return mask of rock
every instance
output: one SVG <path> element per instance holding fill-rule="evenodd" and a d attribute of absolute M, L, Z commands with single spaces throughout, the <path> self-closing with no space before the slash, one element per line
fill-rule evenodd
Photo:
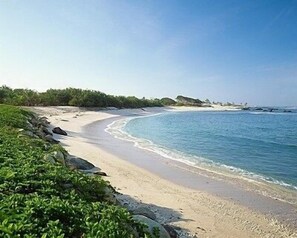
<path fill-rule="evenodd" d="M 97 175 L 102 176 L 106 176 L 108 175 L 104 172 L 102 172 L 100 168 L 96 167 L 93 168 L 88 170 L 81 170 L 80 168 L 80 171 L 88 175 Z"/>
<path fill-rule="evenodd" d="M 56 127 L 52 129 L 52 132 L 56 134 L 65 135 L 66 136 L 67 135 L 66 131 L 62 130 L 60 127 Z"/>
<path fill-rule="evenodd" d="M 96 171 L 98 172 L 94 172 L 93 174 L 101 176 L 107 176 L 107 174 L 106 173 L 101 171 Z"/>
<path fill-rule="evenodd" d="M 65 165 L 65 163 L 64 154 L 60 151 L 54 151 L 52 154 L 56 162 L 58 162 L 63 165 Z"/>
<path fill-rule="evenodd" d="M 44 121 L 49 124 L 49 122 L 47 120 L 48 118 L 44 116 L 39 118 L 41 121 Z"/>
<path fill-rule="evenodd" d="M 144 206 L 139 206 L 141 207 L 136 208 L 132 213 L 136 215 L 142 215 L 146 217 L 156 221 L 156 219 L 157 219 L 155 214 L 148 208 Z"/>
<path fill-rule="evenodd" d="M 42 139 L 45 139 L 45 135 L 46 136 L 44 132 L 42 130 L 38 130 L 35 132 L 36 136 L 37 136 Z M 51 136 L 52 136 L 52 135 L 51 134 Z"/>
<path fill-rule="evenodd" d="M 162 238 L 170 238 L 170 236 L 166 230 L 162 225 L 155 221 L 142 215 L 133 215 L 133 219 L 140 222 L 145 224 L 148 228 L 144 228 L 153 236 L 151 237 L 155 237 L 154 234 L 155 229 L 157 228 L 159 231 L 159 237 Z"/>
<path fill-rule="evenodd" d="M 39 119 L 38 124 L 43 126 L 46 127 L 50 124 L 47 120 L 47 118 L 46 117 L 42 117 L 40 118 Z"/>
<path fill-rule="evenodd" d="M 56 144 L 60 142 L 56 140 L 50 135 L 46 135 L 44 138 L 45 140 L 51 143 L 52 143 Z"/>
<path fill-rule="evenodd" d="M 34 116 L 28 119 L 30 120 L 28 120 L 35 128 L 38 124 L 38 121 L 36 117 Z"/>
<path fill-rule="evenodd" d="M 113 204 L 116 204 L 120 205 L 119 201 L 116 198 L 114 194 L 114 190 L 113 192 L 112 188 L 108 187 L 105 187 L 104 190 L 104 197 L 105 201 L 109 202 Z"/>
<path fill-rule="evenodd" d="M 93 169 L 95 166 L 91 163 L 81 158 L 69 155 L 68 155 L 65 161 L 67 166 L 72 169 L 87 170 Z"/>
<path fill-rule="evenodd" d="M 30 123 L 32 122 L 27 121 L 27 123 L 26 127 L 29 131 L 33 131 L 34 130 L 34 126 Z"/>
<path fill-rule="evenodd" d="M 53 155 L 49 154 L 47 154 L 44 156 L 44 160 L 45 160 L 51 163 L 51 164 L 55 164 L 56 162 Z"/>
<path fill-rule="evenodd" d="M 82 172 L 88 175 L 94 175 L 103 176 L 107 176 L 107 174 L 105 172 L 101 171 L 101 169 L 97 167 L 94 167 L 94 168 L 87 170 L 79 170 Z"/>
<path fill-rule="evenodd" d="M 53 164 L 55 163 L 59 163 L 65 165 L 64 154 L 60 151 L 55 151 L 49 154 L 46 154 L 44 157 L 44 159 L 48 161 Z"/>
<path fill-rule="evenodd" d="M 163 226 L 166 230 L 170 236 L 170 238 L 178 238 L 179 236 L 179 235 L 175 229 L 171 226 L 167 224 L 164 224 Z"/>
<path fill-rule="evenodd" d="M 94 174 L 101 171 L 101 169 L 97 167 L 93 166 L 95 167 L 93 167 L 90 169 L 85 169 L 81 172 L 87 173 L 91 173 Z"/>
<path fill-rule="evenodd" d="M 34 137 L 34 133 L 32 131 L 28 130 L 21 129 L 18 131 L 22 133 L 21 134 L 26 136 L 33 137 Z"/>
<path fill-rule="evenodd" d="M 53 133 L 50 132 L 47 128 L 43 127 L 41 129 L 44 134 L 47 135 L 51 135 L 52 137 Z"/>

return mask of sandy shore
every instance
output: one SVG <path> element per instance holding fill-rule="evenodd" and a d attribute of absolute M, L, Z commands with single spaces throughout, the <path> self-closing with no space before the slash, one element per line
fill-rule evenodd
<path fill-rule="evenodd" d="M 34 108 L 39 114 L 47 116 L 52 125 L 59 126 L 67 131 L 68 136 L 55 136 L 69 152 L 88 160 L 100 168 L 109 175 L 107 178 L 120 194 L 118 197 L 123 203 L 131 208 L 143 204 L 147 205 L 156 213 L 157 217 L 160 222 L 168 223 L 181 228 L 181 237 L 293 237 L 297 237 L 297 233 L 289 229 L 275 220 L 239 204 L 229 199 L 222 198 L 200 190 L 187 188 L 183 186 L 178 185 L 152 173 L 145 169 L 123 160 L 119 154 L 106 149 L 100 146 L 101 143 L 96 136 L 96 133 L 86 129 L 87 126 L 100 120 L 115 120 L 120 116 L 127 116 L 135 114 L 145 114 L 165 111 L 162 108 L 141 110 L 140 109 L 130 110 L 88 111 L 76 108 L 68 107 L 50 107 L 46 108 Z M 167 110 L 189 110 L 189 108 L 172 108 Z M 214 110 L 225 110 L 225 108 L 217 108 Z"/>

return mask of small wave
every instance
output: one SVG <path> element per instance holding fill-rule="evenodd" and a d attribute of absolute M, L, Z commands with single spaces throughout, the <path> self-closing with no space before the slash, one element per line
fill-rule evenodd
<path fill-rule="evenodd" d="M 227 165 L 212 161 L 212 160 L 194 155 L 187 154 L 173 149 L 169 149 L 163 146 L 158 145 L 149 140 L 135 137 L 124 131 L 124 129 L 128 122 L 134 119 L 140 117 L 132 117 L 115 121 L 107 126 L 108 127 L 104 130 L 115 137 L 115 138 L 123 140 L 132 142 L 137 147 L 141 149 L 147 150 L 160 155 L 165 158 L 180 162 L 193 167 L 212 173 L 229 177 L 238 178 L 243 179 L 249 182 L 261 182 L 261 181 L 282 186 L 290 189 L 297 190 L 297 186 L 269 177 L 257 174 L 232 166 Z"/>

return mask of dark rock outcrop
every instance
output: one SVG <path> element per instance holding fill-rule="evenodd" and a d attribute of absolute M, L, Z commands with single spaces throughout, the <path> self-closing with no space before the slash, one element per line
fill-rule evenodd
<path fill-rule="evenodd" d="M 159 230 L 159 237 L 162 238 L 170 238 L 170 236 L 166 230 L 162 225 L 155 221 L 142 215 L 133 215 L 133 219 L 142 223 L 143 223 L 147 226 L 146 230 L 154 237 L 154 232 L 156 228 Z"/>
<path fill-rule="evenodd" d="M 45 160 L 51 163 L 51 164 L 55 164 L 56 162 L 54 156 L 51 154 L 47 154 L 43 157 L 44 159 Z"/>
<path fill-rule="evenodd" d="M 179 235 L 175 229 L 171 226 L 167 224 L 164 224 L 163 226 L 166 230 L 170 236 L 170 238 L 179 238 Z"/>
<path fill-rule="evenodd" d="M 67 164 L 65 162 L 65 158 L 64 154 L 60 151 L 54 151 L 53 153 L 52 151 L 53 158 L 54 156 L 55 161 L 63 165 Z"/>
<path fill-rule="evenodd" d="M 67 135 L 66 131 L 62 130 L 60 127 L 56 127 L 52 129 L 52 132 L 56 134 L 65 135 L 66 136 Z"/>
<path fill-rule="evenodd" d="M 142 215 L 156 221 L 156 219 L 157 219 L 155 214 L 148 208 L 144 206 L 141 206 L 139 207 L 134 210 L 133 209 L 133 214 L 138 215 Z"/>
<path fill-rule="evenodd" d="M 54 139 L 53 136 L 49 135 L 45 135 L 47 136 L 44 136 L 44 139 L 49 142 L 55 144 L 59 143 L 59 141 Z"/>
<path fill-rule="evenodd" d="M 44 156 L 44 160 L 46 160 L 51 163 L 53 164 L 55 163 L 59 163 L 63 165 L 65 165 L 65 158 L 64 154 L 60 151 L 54 151 L 54 152 L 47 154 Z"/>
<path fill-rule="evenodd" d="M 93 167 L 93 168 L 88 170 L 84 170 L 80 169 L 80 171 L 88 175 L 94 175 L 103 176 L 107 176 L 107 174 L 105 172 L 101 171 L 101 169 L 97 167 Z"/>
<path fill-rule="evenodd" d="M 104 172 L 102 171 L 98 171 L 93 173 L 95 175 L 103 176 L 107 176 L 108 175 Z"/>
<path fill-rule="evenodd" d="M 40 130 L 41 131 L 46 135 L 51 135 L 52 137 L 53 133 L 52 133 L 45 127 L 41 127 Z"/>
<path fill-rule="evenodd" d="M 34 137 L 34 133 L 32 131 L 28 130 L 21 129 L 19 130 L 20 134 L 20 135 L 32 137 Z"/>
<path fill-rule="evenodd" d="M 65 160 L 67 166 L 72 169 L 85 170 L 90 170 L 96 167 L 91 163 L 81 158 L 69 155 L 68 155 L 66 159 Z"/>

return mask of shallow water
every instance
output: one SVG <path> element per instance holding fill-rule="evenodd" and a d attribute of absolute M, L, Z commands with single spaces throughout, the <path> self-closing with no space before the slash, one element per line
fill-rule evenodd
<path fill-rule="evenodd" d="M 176 184 L 200 191 L 203 191 L 244 206 L 278 220 L 286 224 L 295 229 L 297 228 L 296 197 L 297 191 L 272 184 L 267 186 L 267 183 L 250 183 L 250 180 L 244 180 L 240 179 L 236 176 L 230 177 L 223 175 L 210 173 L 204 169 L 198 169 L 203 166 L 193 166 L 193 162 L 185 163 L 183 159 L 189 158 L 186 153 L 179 153 L 175 150 L 168 150 L 163 147 L 157 146 L 162 149 L 157 152 L 151 149 L 155 149 L 155 144 L 150 141 L 133 137 L 125 132 L 123 128 L 131 118 L 142 116 L 140 115 L 130 115 L 122 116 L 92 123 L 84 127 L 84 133 L 85 137 L 89 142 L 99 146 L 102 149 L 120 158 Z M 181 163 L 171 159 L 178 154 L 177 160 L 183 158 Z M 212 171 L 214 169 L 211 165 L 208 170 Z"/>
<path fill-rule="evenodd" d="M 234 173 L 249 179 L 260 180 L 280 185 L 294 190 L 297 189 L 297 113 L 265 113 L 241 112 L 189 112 L 165 113 L 154 116 L 146 117 L 139 117 L 121 122 L 117 127 L 123 127 L 121 132 L 126 132 L 127 139 L 134 140 L 137 146 L 156 152 L 167 158 L 178 160 L 194 166 L 206 167 L 217 171 Z"/>

